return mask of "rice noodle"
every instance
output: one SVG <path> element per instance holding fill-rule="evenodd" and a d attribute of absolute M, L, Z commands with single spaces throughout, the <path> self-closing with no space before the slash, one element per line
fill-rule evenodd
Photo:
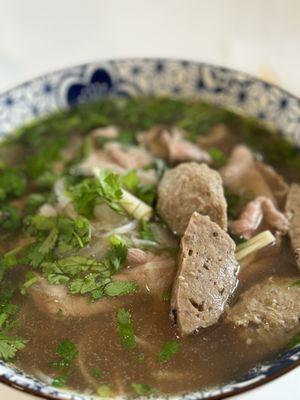
<path fill-rule="evenodd" d="M 134 246 L 139 247 L 152 247 L 158 248 L 160 247 L 158 243 L 153 241 L 140 239 L 132 237 L 131 239 Z"/>
<path fill-rule="evenodd" d="M 84 335 L 83 338 L 79 343 L 77 349 L 78 347 L 78 356 L 76 360 L 77 364 L 82 375 L 86 383 L 90 386 L 91 386 L 97 390 L 99 387 L 99 383 L 96 379 L 92 377 L 83 359 L 83 348 L 85 339 Z"/>
<path fill-rule="evenodd" d="M 124 234 L 128 233 L 137 228 L 138 224 L 138 222 L 137 220 L 133 220 L 127 224 L 124 225 L 117 228 L 113 229 L 113 233 L 116 234 Z"/>
<path fill-rule="evenodd" d="M 171 233 L 169 229 L 163 226 L 160 225 L 162 224 L 157 223 L 153 222 L 155 223 L 150 223 L 150 227 L 153 234 L 155 238 L 155 241 L 161 245 L 161 247 L 167 248 L 171 248 L 179 246 L 178 245 L 178 239 Z"/>
<path fill-rule="evenodd" d="M 154 353 L 158 352 L 159 348 L 159 347 L 152 344 L 144 339 L 140 338 L 142 337 L 135 336 L 136 343 L 144 350 L 145 349 L 153 353 Z"/>
<path fill-rule="evenodd" d="M 41 380 L 42 382 L 47 384 L 48 385 L 52 384 L 53 378 L 46 374 L 40 370 L 35 369 L 35 370 L 32 371 L 35 377 Z"/>

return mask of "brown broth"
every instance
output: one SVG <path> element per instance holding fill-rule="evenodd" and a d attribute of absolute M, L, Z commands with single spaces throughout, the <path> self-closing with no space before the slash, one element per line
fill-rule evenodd
<path fill-rule="evenodd" d="M 161 300 L 155 301 L 149 296 L 136 296 L 126 307 L 132 314 L 137 343 L 137 348 L 133 351 L 124 349 L 117 334 L 115 313 L 104 314 L 85 319 L 59 318 L 51 318 L 37 309 L 29 297 L 19 298 L 22 307 L 19 327 L 16 332 L 31 339 L 25 351 L 19 353 L 15 362 L 17 366 L 34 375 L 39 371 L 50 377 L 55 375 L 50 363 L 55 357 L 54 350 L 60 340 L 67 338 L 73 341 L 79 350 L 79 354 L 72 368 L 68 387 L 80 391 L 95 392 L 100 384 L 109 384 L 115 394 L 132 393 L 130 385 L 134 382 L 145 383 L 158 389 L 160 393 L 181 393 L 222 384 L 241 376 L 257 363 L 271 358 L 277 353 L 268 351 L 264 345 L 248 345 L 240 339 L 236 329 L 223 322 L 218 323 L 213 329 L 202 331 L 188 337 L 180 339 L 182 349 L 167 363 L 158 363 L 157 355 L 165 342 L 180 337 L 169 317 L 169 303 Z M 256 272 L 242 289 L 268 276 L 289 276 L 294 277 L 297 272 L 296 266 L 286 254 L 290 252 L 287 247 L 278 261 L 276 252 L 268 268 Z M 103 377 L 96 379 L 91 374 L 91 369 L 97 367 L 103 372 Z M 271 259 L 273 250 L 262 252 L 256 257 L 267 256 Z M 138 358 L 139 353 L 145 353 L 145 360 L 139 363 Z"/>
<path fill-rule="evenodd" d="M 87 318 L 53 317 L 40 310 L 29 295 L 23 296 L 17 293 L 14 300 L 20 307 L 19 323 L 12 332 L 29 340 L 25 350 L 18 352 L 13 364 L 30 374 L 51 381 L 58 373 L 50 363 L 56 359 L 55 348 L 62 339 L 68 339 L 74 342 L 80 352 L 70 367 L 70 376 L 66 387 L 82 392 L 95 393 L 100 385 L 108 384 L 114 394 L 133 394 L 131 383 L 141 383 L 157 388 L 159 393 L 174 394 L 184 393 L 220 385 L 240 377 L 256 364 L 272 358 L 281 349 L 271 352 L 262 345 L 247 345 L 239 335 L 237 330 L 223 320 L 211 329 L 203 330 L 184 338 L 180 338 L 176 329 L 169 316 L 170 307 L 168 301 L 155 299 L 148 295 L 135 294 L 130 296 L 130 301 L 125 307 L 131 312 L 137 343 L 136 350 L 127 350 L 122 347 L 117 332 L 115 311 Z M 294 277 L 299 273 L 292 255 L 289 240 L 284 237 L 281 250 L 272 247 L 259 252 L 247 267 L 247 260 L 241 265 L 244 269 L 238 288 L 231 300 L 232 305 L 241 293 L 252 285 L 269 276 L 285 276 Z M 158 363 L 157 356 L 166 340 L 180 340 L 181 347 L 177 354 L 166 363 Z M 234 145 L 245 142 L 245 136 L 241 128 L 241 119 L 237 123 L 229 125 L 234 137 L 229 145 L 225 143 L 220 146 L 228 156 Z M 8 279 L 17 287 L 23 279 L 26 268 L 17 266 L 10 274 Z M 22 240 L 22 234 L 15 234 L 14 240 L 2 241 L 0 249 L 3 253 L 12 249 Z M 298 181 L 300 177 L 295 170 L 291 173 L 291 169 L 282 165 L 277 168 L 291 181 Z M 100 378 L 93 377 L 91 371 L 95 367 L 104 373 Z M 30 182 L 30 191 L 36 191 L 35 185 Z M 142 352 L 146 357 L 140 362 L 138 358 Z M 20 149 L 17 145 L 18 158 L 20 159 Z M 252 267 L 259 264 L 259 268 Z"/>

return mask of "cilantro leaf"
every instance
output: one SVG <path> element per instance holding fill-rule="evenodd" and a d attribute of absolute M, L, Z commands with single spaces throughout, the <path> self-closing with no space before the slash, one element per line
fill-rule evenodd
<path fill-rule="evenodd" d="M 105 261 L 109 266 L 112 270 L 114 272 L 115 272 L 119 271 L 125 261 L 127 257 L 128 247 L 127 243 L 121 236 L 117 235 L 114 235 L 109 238 L 110 245 L 111 247 L 106 257 Z"/>
<path fill-rule="evenodd" d="M 224 193 L 228 206 L 228 211 L 227 211 L 230 218 L 233 219 L 237 218 L 239 213 L 244 206 L 250 201 L 253 199 L 253 193 L 250 191 L 248 191 L 242 194 L 243 195 L 238 195 L 232 192 L 229 188 L 225 187 Z"/>
<path fill-rule="evenodd" d="M 103 372 L 98 368 L 96 367 L 92 367 L 90 370 L 91 375 L 95 378 L 101 378 L 103 376 Z"/>
<path fill-rule="evenodd" d="M 163 363 L 169 361 L 179 350 L 181 346 L 181 345 L 179 342 L 175 341 L 167 341 L 164 345 L 162 349 L 159 353 L 157 357 L 157 359 L 158 361 Z"/>
<path fill-rule="evenodd" d="M 292 349 L 293 348 L 299 344 L 300 344 L 300 333 L 299 333 L 295 335 L 290 341 L 287 346 L 288 349 Z"/>
<path fill-rule="evenodd" d="M 56 376 L 54 379 L 53 378 L 51 385 L 55 387 L 60 388 L 65 386 L 69 378 L 69 374 L 67 373 Z"/>
<path fill-rule="evenodd" d="M 220 168 L 226 164 L 227 160 L 226 156 L 224 154 L 220 149 L 213 147 L 211 147 L 208 151 L 211 157 L 213 162 L 213 166 L 216 168 Z"/>
<path fill-rule="evenodd" d="M 17 352 L 17 351 L 22 350 L 25 348 L 26 344 L 28 341 L 24 339 L 16 337 L 10 337 L 3 334 L 0 334 L 0 358 L 5 361 L 9 361 L 14 358 L 14 357 Z"/>
<path fill-rule="evenodd" d="M 10 168 L 6 168 L 1 170 L 0 177 L 0 201 L 7 200 L 5 199 L 20 197 L 25 193 L 26 189 L 27 182 L 24 174 L 16 169 Z"/>
<path fill-rule="evenodd" d="M 117 323 L 117 330 L 122 344 L 124 348 L 131 350 L 132 350 L 136 348 L 136 342 L 134 334 L 133 325 L 131 315 L 129 311 L 122 308 L 118 310 L 116 317 Z"/>
<path fill-rule="evenodd" d="M 138 353 L 137 360 L 140 364 L 141 363 L 145 361 L 145 353 L 140 353 L 139 355 Z"/>
<path fill-rule="evenodd" d="M 91 237 L 91 227 L 89 221 L 83 217 L 79 217 L 74 220 L 64 216 L 50 217 L 46 217 L 39 215 L 35 215 L 27 218 L 27 231 L 31 234 L 36 236 L 37 238 L 36 242 L 28 247 L 25 258 L 32 266 L 36 267 L 40 266 L 43 261 L 50 261 L 58 255 L 56 254 L 62 255 L 73 250 L 87 246 L 89 244 Z"/>
<path fill-rule="evenodd" d="M 148 205 L 153 206 L 156 198 L 156 193 L 157 189 L 156 185 L 148 184 L 141 184 L 136 188 L 135 193 L 135 195 L 141 200 L 148 204 Z"/>
<path fill-rule="evenodd" d="M 68 339 L 63 339 L 58 345 L 55 351 L 57 355 L 58 355 L 64 360 L 70 362 L 77 356 L 78 352 L 78 351 L 74 343 Z"/>
<path fill-rule="evenodd" d="M 130 294 L 134 293 L 138 290 L 139 286 L 134 282 L 120 281 L 112 281 L 105 286 L 104 292 L 107 296 L 111 297 L 116 296 L 121 296 Z"/>
<path fill-rule="evenodd" d="M 47 200 L 45 196 L 41 194 L 37 193 L 32 193 L 32 194 L 28 196 L 26 204 L 26 214 L 32 214 L 37 211 L 38 208 L 44 204 Z"/>
<path fill-rule="evenodd" d="M 131 170 L 123 176 L 122 177 L 122 183 L 125 188 L 131 191 L 135 191 L 139 184 L 140 184 L 140 180 L 136 172 L 137 171 Z"/>
<path fill-rule="evenodd" d="M 52 228 L 52 229 L 49 234 L 43 242 L 39 248 L 39 252 L 44 255 L 50 252 L 54 247 L 56 243 L 58 236 L 58 232 L 57 228 Z"/>
<path fill-rule="evenodd" d="M 289 287 L 296 287 L 300 286 L 300 279 L 298 280 L 296 280 L 289 285 Z"/>
<path fill-rule="evenodd" d="M 118 203 L 122 196 L 122 189 L 120 176 L 109 170 L 102 170 L 97 178 L 88 178 L 77 184 L 69 187 L 69 190 L 74 200 L 75 207 L 79 214 L 91 219 L 94 215 L 94 209 L 97 202 L 104 202 L 111 208 L 118 213 L 123 214 L 123 210 Z"/>
<path fill-rule="evenodd" d="M 99 187 L 98 192 L 102 198 L 108 205 L 111 208 L 118 213 L 122 214 L 124 213 L 122 207 L 120 207 L 118 203 L 122 196 L 122 188 L 120 176 L 115 173 L 109 170 L 101 170 L 97 178 L 99 183 Z"/>
<path fill-rule="evenodd" d="M 73 186 L 69 187 L 69 190 L 72 196 L 75 206 L 76 211 L 81 215 L 87 218 L 93 218 L 94 214 L 94 210 L 96 203 L 98 196 L 99 198 L 98 189 L 98 183 L 96 179 L 84 179 L 83 181 Z"/>
<path fill-rule="evenodd" d="M 36 274 L 32 271 L 28 271 L 25 275 L 26 281 L 21 285 L 20 290 L 21 294 L 26 294 L 27 289 L 35 283 L 36 283 L 38 279 Z"/>
<path fill-rule="evenodd" d="M 65 339 L 60 342 L 55 350 L 55 353 L 59 356 L 58 360 L 53 362 L 52 366 L 56 368 L 62 368 L 66 369 L 69 368 L 72 362 L 76 357 L 78 355 L 78 351 L 74 343 L 68 339 Z"/>
<path fill-rule="evenodd" d="M 157 389 L 146 384 L 136 383 L 132 383 L 131 386 L 135 393 L 140 396 L 144 396 L 157 393 Z"/>
<path fill-rule="evenodd" d="M 104 397 L 104 398 L 108 397 L 112 397 L 112 392 L 109 386 L 107 385 L 103 385 L 99 386 L 99 387 L 97 391 L 97 393 L 100 397 Z"/>
<path fill-rule="evenodd" d="M 141 222 L 141 236 L 143 240 L 155 241 L 155 238 L 153 233 L 150 227 L 149 221 L 143 220 Z"/>
<path fill-rule="evenodd" d="M 19 212 L 17 208 L 8 204 L 1 207 L 0 208 L 0 229 L 11 231 L 15 231 L 20 225 L 21 223 Z"/>

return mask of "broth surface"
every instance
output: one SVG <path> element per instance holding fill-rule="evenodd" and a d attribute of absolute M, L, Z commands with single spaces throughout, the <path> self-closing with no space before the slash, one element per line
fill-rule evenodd
<path fill-rule="evenodd" d="M 102 387 L 111 390 L 112 395 L 125 394 L 132 396 L 140 395 L 132 387 L 133 383 L 144 385 L 158 393 L 169 394 L 180 394 L 224 384 L 242 376 L 254 366 L 277 355 L 282 349 L 271 351 L 263 345 L 246 345 L 233 327 L 222 319 L 217 325 L 182 338 L 170 318 L 170 308 L 168 292 L 164 298 L 147 294 L 147 290 L 127 295 L 126 303 L 119 305 L 131 313 L 136 343 L 136 349 L 127 349 L 123 347 L 117 330 L 116 310 L 84 318 L 61 315 L 58 307 L 56 316 L 50 315 L 38 306 L 27 289 L 22 295 L 19 289 L 24 281 L 26 272 L 30 269 L 23 260 L 18 260 L 17 264 L 6 273 L 4 284 L 16 288 L 11 302 L 19 306 L 18 321 L 9 334 L 29 340 L 25 348 L 16 354 L 13 363 L 26 372 L 50 384 L 58 376 L 65 374 L 67 370 L 54 368 L 53 364 L 58 358 L 55 350 L 62 340 L 67 339 L 76 345 L 78 353 L 68 368 L 65 386 L 76 391 L 95 394 Z M 236 115 L 199 102 L 189 109 L 188 103 L 166 99 L 145 99 L 144 101 L 128 100 L 122 108 L 118 109 L 114 102 L 101 102 L 48 117 L 22 129 L 19 137 L 0 147 L 0 159 L 7 165 L 16 165 L 23 169 L 26 164 L 27 189 L 21 197 L 9 200 L 24 214 L 28 194 L 41 193 L 48 198 L 52 190 L 51 185 L 37 185 L 37 179 L 48 171 L 54 171 L 58 175 L 67 165 L 58 158 L 50 156 L 64 148 L 70 149 L 72 143 L 76 148 L 67 164 L 70 171 L 86 136 L 92 129 L 113 124 L 121 128 L 121 142 L 126 143 L 135 143 L 135 134 L 156 124 L 177 125 L 189 132 L 193 141 L 198 134 L 205 135 L 215 124 L 224 123 L 232 134 L 231 140 L 220 141 L 218 148 L 226 158 L 235 146 L 241 143 L 248 145 L 268 164 L 273 166 L 289 182 L 299 182 L 300 156 L 291 146 L 276 138 L 268 131 L 254 122 L 242 118 Z M 231 306 L 237 301 L 239 295 L 249 287 L 267 277 L 274 276 L 285 276 L 293 278 L 299 274 L 288 237 L 284 237 L 280 254 L 272 246 L 257 253 L 254 260 L 265 260 L 265 266 L 245 281 L 240 282 L 230 301 Z M 29 241 L 21 226 L 11 232 L 0 231 L 0 253 L 4 254 Z M 180 349 L 166 362 L 159 362 L 158 355 L 167 341 L 180 342 Z M 178 240 L 169 233 L 177 248 L 171 255 L 177 261 Z M 201 104 L 208 118 L 201 120 L 199 116 Z M 167 253 L 165 248 L 154 250 L 158 255 Z M 155 223 L 165 226 L 156 216 Z M 130 221 L 117 223 L 121 227 Z M 81 249 L 72 254 L 83 254 Z"/>

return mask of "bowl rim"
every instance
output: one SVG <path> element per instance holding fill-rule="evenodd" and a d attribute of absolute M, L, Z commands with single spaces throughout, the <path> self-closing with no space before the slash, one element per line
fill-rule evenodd
<path fill-rule="evenodd" d="M 166 62 L 187 63 L 207 67 L 221 71 L 228 72 L 239 75 L 254 82 L 261 82 L 271 87 L 275 88 L 288 97 L 300 102 L 300 97 L 277 84 L 270 82 L 255 75 L 238 69 L 232 68 L 215 63 L 203 62 L 196 59 L 191 59 L 172 57 L 113 57 L 88 61 L 83 63 L 78 63 L 69 65 L 38 74 L 10 88 L 0 92 L 0 98 L 8 95 L 19 89 L 25 88 L 31 84 L 36 80 L 46 78 L 59 73 L 66 72 L 70 69 L 75 68 L 82 68 L 103 63 L 120 62 L 120 63 L 130 61 L 148 62 L 153 61 L 160 62 Z M 300 359 L 294 361 L 293 364 L 283 367 L 267 376 L 264 377 L 255 382 L 251 382 L 241 387 L 236 387 L 225 393 L 221 393 L 214 395 L 210 395 L 204 400 L 219 400 L 245 393 L 271 382 L 295 369 L 300 366 Z M 25 385 L 24 386 L 0 374 L 0 382 L 10 387 L 28 394 L 35 397 L 50 400 L 61 400 L 60 394 L 56 395 L 48 394 L 43 393 L 37 389 L 30 388 Z M 60 393 L 77 394 L 70 390 L 64 391 Z M 194 400 L 198 400 L 195 395 Z"/>

